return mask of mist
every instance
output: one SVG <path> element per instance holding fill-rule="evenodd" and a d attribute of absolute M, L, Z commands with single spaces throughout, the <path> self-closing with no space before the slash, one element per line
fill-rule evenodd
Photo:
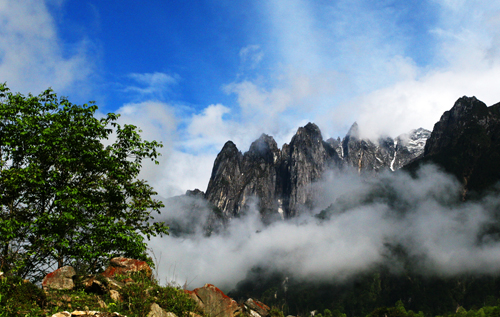
<path fill-rule="evenodd" d="M 394 273 L 403 272 L 403 263 L 391 253 L 392 247 L 402 247 L 419 272 L 426 275 L 450 276 L 463 273 L 481 274 L 499 273 L 500 241 L 491 229 L 497 221 L 495 217 L 500 209 L 500 198 L 492 195 L 476 201 L 460 202 L 461 184 L 453 177 L 446 174 L 435 166 L 429 165 L 421 168 L 413 177 L 402 171 L 394 173 L 388 172 L 373 176 L 363 176 L 351 171 L 331 171 L 319 182 L 312 184 L 317 195 L 315 208 L 293 219 L 277 221 L 269 225 L 264 225 L 256 208 L 250 208 L 246 215 L 232 220 L 223 232 L 206 237 L 203 233 L 203 226 L 210 213 L 200 202 L 197 216 L 189 213 L 179 205 L 171 204 L 164 209 L 160 220 L 191 219 L 186 224 L 192 228 L 188 234 L 156 238 L 149 243 L 157 260 L 157 271 L 160 282 L 184 284 L 190 289 L 211 283 L 228 290 L 244 279 L 250 269 L 258 267 L 291 274 L 296 278 L 312 281 L 328 278 L 341 281 L 382 264 L 387 265 Z"/>

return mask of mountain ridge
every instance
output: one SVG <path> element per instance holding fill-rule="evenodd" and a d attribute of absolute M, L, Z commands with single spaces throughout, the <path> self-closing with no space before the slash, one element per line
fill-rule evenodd
<path fill-rule="evenodd" d="M 426 138 L 430 135 L 430 131 L 420 128 L 394 138 L 382 137 L 374 141 L 360 138 L 357 122 L 353 124 L 344 138 L 324 140 L 318 125 L 309 122 L 304 127 L 300 127 L 289 143 L 285 143 L 280 151 L 273 137 L 265 134 L 253 142 L 247 152 L 242 153 L 232 141 L 226 142 L 214 163 L 210 181 L 204 196 L 228 218 L 234 217 L 244 212 L 250 203 L 256 203 L 263 218 L 269 220 L 277 218 L 290 218 L 298 215 L 305 209 L 314 208 L 314 192 L 310 185 L 321 179 L 327 170 L 353 168 L 359 173 L 375 173 L 385 170 L 397 170 L 408 162 L 422 155 Z"/>

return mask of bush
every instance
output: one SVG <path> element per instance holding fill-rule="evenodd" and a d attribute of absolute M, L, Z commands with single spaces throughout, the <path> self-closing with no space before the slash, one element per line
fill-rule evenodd
<path fill-rule="evenodd" d="M 7 277 L 3 278 L 0 278 L 0 317 L 20 316 L 19 314 L 38 316 L 44 314 L 43 308 L 46 304 L 46 296 L 44 292 L 35 285 L 18 277 Z"/>

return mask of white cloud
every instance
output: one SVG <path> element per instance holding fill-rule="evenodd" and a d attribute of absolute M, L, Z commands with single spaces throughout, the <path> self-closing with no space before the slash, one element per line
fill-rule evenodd
<path fill-rule="evenodd" d="M 125 88 L 125 91 L 133 92 L 139 94 L 141 98 L 157 98 L 164 99 L 166 93 L 171 92 L 171 86 L 178 83 L 178 76 L 172 76 L 164 73 L 158 72 L 152 73 L 132 73 L 127 76 L 134 80 L 138 84 L 142 86 L 142 87 L 131 85 Z"/>
<path fill-rule="evenodd" d="M 58 94 L 71 92 L 77 95 L 87 90 L 88 83 L 86 81 L 92 73 L 94 65 L 88 57 L 89 43 L 83 40 L 75 45 L 75 49 L 71 52 L 65 51 L 62 42 L 58 36 L 55 22 L 44 1 L 26 0 L 0 0 L 0 81 L 6 81 L 8 86 L 12 91 L 26 93 L 31 92 L 35 95 L 51 86 Z M 55 6 L 60 4 L 54 2 Z"/>
<path fill-rule="evenodd" d="M 121 115 L 117 122 L 121 125 L 129 124 L 137 126 L 142 131 L 141 136 L 144 140 L 151 141 L 155 140 L 163 144 L 163 148 L 157 150 L 163 155 L 158 158 L 160 164 L 156 165 L 149 160 L 144 160 L 142 169 L 139 178 L 146 179 L 158 192 L 168 180 L 167 172 L 168 166 L 174 151 L 175 133 L 177 126 L 177 120 L 171 106 L 165 103 L 153 101 L 146 101 L 146 102 L 126 104 L 119 108 L 116 112 Z M 114 141 L 111 138 L 110 142 Z"/>
<path fill-rule="evenodd" d="M 260 45 L 249 45 L 241 49 L 239 53 L 241 61 L 244 66 L 246 66 L 245 68 L 251 69 L 255 69 L 262 60 L 264 56 L 264 52 L 261 50 Z"/>
<path fill-rule="evenodd" d="M 297 278 L 305 278 L 309 281 L 316 279 L 348 278 L 353 274 L 365 271 L 380 263 L 388 264 L 394 270 L 400 270 L 403 263 L 392 257 L 386 243 L 404 246 L 410 258 L 416 260 L 413 264 L 421 269 L 425 275 L 438 274 L 442 276 L 464 273 L 494 273 L 499 271 L 497 263 L 500 249 L 499 241 L 478 240 L 478 236 L 492 219 L 487 206 L 499 206 L 498 197 L 491 197 L 487 200 L 458 204 L 460 186 L 456 180 L 431 166 L 427 166 L 419 172 L 417 180 L 404 173 L 389 173 L 380 175 L 378 179 L 361 177 L 356 173 L 337 172 L 323 182 L 315 185 L 317 197 L 326 207 L 332 203 L 345 207 L 346 211 L 333 214 L 330 219 L 322 222 L 308 215 L 289 221 L 278 221 L 266 227 L 260 222 L 260 218 L 255 210 L 242 219 L 234 219 L 226 233 L 206 238 L 200 234 L 181 238 L 169 237 L 153 240 L 151 244 L 156 255 L 169 256 L 158 268 L 162 281 L 175 279 L 180 285 L 186 281 L 193 281 L 189 288 L 201 286 L 205 283 L 213 283 L 228 290 L 245 277 L 248 271 L 255 266 L 261 266 L 292 274 Z M 393 192 L 398 201 L 391 203 L 387 196 L 377 195 L 378 199 L 370 203 L 368 197 L 381 190 Z M 173 265 L 177 270 L 172 273 Z"/>
<path fill-rule="evenodd" d="M 496 84 L 500 71 L 500 5 L 495 3 L 480 3 L 468 1 L 435 1 L 439 6 L 430 6 L 428 10 L 439 10 L 430 13 L 438 18 L 433 25 L 422 25 L 418 31 L 433 43 L 419 43 L 429 57 L 424 65 L 417 64 L 412 57 L 412 46 L 406 42 L 412 34 L 398 24 L 402 13 L 362 1 L 340 1 L 333 4 L 314 4 L 299 0 L 289 1 L 275 0 L 267 3 L 265 7 L 274 28 L 270 32 L 277 39 L 275 48 L 279 51 L 278 62 L 267 79 L 242 80 L 226 85 L 226 91 L 236 95 L 244 122 L 254 122 L 262 127 L 283 126 L 288 130 L 310 121 L 315 121 L 327 136 L 343 136 L 352 122 L 357 121 L 365 136 L 389 135 L 394 137 L 411 129 L 421 127 L 432 129 L 444 111 L 448 110 L 458 98 L 464 95 L 475 96 L 489 105 L 500 101 L 500 96 Z"/>

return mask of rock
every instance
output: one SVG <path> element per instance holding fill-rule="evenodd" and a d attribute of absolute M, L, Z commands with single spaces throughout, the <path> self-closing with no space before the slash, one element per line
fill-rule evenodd
<path fill-rule="evenodd" d="M 194 291 L 184 290 L 185 293 L 189 295 L 192 300 L 196 303 L 199 310 L 203 311 L 205 307 L 204 304 Z"/>
<path fill-rule="evenodd" d="M 136 272 L 141 272 L 145 273 L 148 278 L 152 276 L 152 271 L 148 264 L 144 261 L 121 257 L 111 259 L 110 265 L 102 274 L 103 276 L 108 277 L 113 277 L 119 275 L 129 275 Z"/>
<path fill-rule="evenodd" d="M 52 317 L 71 317 L 71 313 L 67 312 L 68 311 L 64 311 L 62 312 L 56 313 L 51 316 Z"/>
<path fill-rule="evenodd" d="M 69 290 L 73 289 L 74 285 L 73 277 L 75 277 L 76 273 L 73 267 L 69 266 L 65 266 L 60 268 L 53 272 L 46 275 L 42 282 L 42 287 L 46 290 L 52 289 L 61 290 Z"/>
<path fill-rule="evenodd" d="M 111 313 L 95 311 L 73 311 L 72 313 L 66 312 L 68 311 L 64 311 L 52 315 L 51 317 L 74 317 L 81 316 L 110 317 L 127 317 L 115 312 Z"/>
<path fill-rule="evenodd" d="M 309 186 L 313 182 L 320 179 L 326 169 L 339 164 L 341 160 L 333 147 L 328 143 L 323 141 L 320 130 L 315 124 L 310 123 L 303 127 L 299 128 L 289 145 L 285 144 L 281 151 L 272 137 L 264 134 L 251 144 L 249 151 L 243 154 L 239 151 L 234 143 L 229 141 L 225 144 L 215 161 L 205 198 L 217 208 L 228 219 L 244 213 L 254 203 L 259 210 L 264 221 L 293 216 L 297 214 L 299 206 L 311 203 L 313 194 Z"/>
<path fill-rule="evenodd" d="M 395 153 L 390 165 L 390 170 L 394 171 L 401 168 L 419 157 L 423 156 L 426 142 L 429 138 L 431 134 L 431 131 L 421 128 L 410 131 L 411 132 L 398 136 L 395 140 L 394 149 L 395 147 Z"/>
<path fill-rule="evenodd" d="M 158 304 L 154 303 L 153 303 L 150 308 L 150 312 L 148 313 L 147 317 L 177 317 L 174 313 L 170 312 L 165 312 Z"/>
<path fill-rule="evenodd" d="M 118 302 L 122 301 L 121 296 L 121 295 L 118 291 L 114 290 L 110 290 L 109 293 L 111 298 L 114 302 Z"/>
<path fill-rule="evenodd" d="M 86 278 L 83 282 L 84 288 L 87 293 L 99 294 L 100 295 L 104 294 L 108 291 L 107 290 L 106 286 L 94 276 L 90 276 L 92 277 Z"/>
<path fill-rule="evenodd" d="M 98 311 L 73 311 L 71 314 L 71 316 L 99 316 L 100 314 L 100 312 Z"/>
<path fill-rule="evenodd" d="M 244 304 L 247 308 L 255 312 L 260 316 L 264 317 L 268 315 L 270 310 L 270 308 L 266 305 L 261 302 L 249 298 Z"/>
<path fill-rule="evenodd" d="M 99 297 L 98 296 L 98 301 L 99 307 L 103 309 L 107 309 L 108 307 L 106 303 Z"/>
<path fill-rule="evenodd" d="M 329 143 L 324 142 L 318 126 L 309 122 L 306 126 L 299 128 L 289 145 L 285 144 L 282 150 L 281 174 L 283 179 L 281 180 L 282 194 L 281 204 L 284 210 L 285 216 L 290 217 L 296 216 L 300 213 L 302 208 L 312 209 L 314 206 L 314 193 L 313 189 L 310 185 L 314 182 L 320 180 L 326 170 L 340 165 L 341 160 L 334 148 Z"/>
<path fill-rule="evenodd" d="M 125 284 L 114 279 L 109 277 L 105 277 L 105 281 L 107 282 L 107 287 L 110 289 L 115 290 L 119 290 L 125 286 Z"/>
<path fill-rule="evenodd" d="M 470 191 L 475 192 L 480 192 L 489 188 L 500 180 L 500 134 L 500 103 L 488 107 L 476 98 L 464 96 L 458 99 L 450 110 L 445 112 L 434 126 L 432 133 L 426 143 L 423 156 L 408 165 L 408 170 L 415 170 L 420 164 L 431 162 L 438 165 L 446 171 L 456 176 L 463 186 L 462 198 L 466 199 Z"/>
<path fill-rule="evenodd" d="M 311 210 L 315 207 L 315 191 L 311 185 L 315 182 L 321 180 L 328 169 L 353 168 L 359 172 L 375 173 L 386 170 L 396 170 L 421 155 L 430 132 L 424 129 L 413 130 L 394 139 L 387 137 L 381 137 L 376 140 L 361 139 L 358 124 L 354 123 L 345 137 L 324 141 L 319 127 L 311 122 L 303 127 L 299 128 L 289 144 L 284 144 L 281 151 L 272 137 L 265 134 L 251 144 L 250 149 L 242 154 L 231 140 L 226 143 L 215 160 L 209 184 L 205 193 L 205 199 L 214 206 L 211 220 L 211 227 L 218 228 L 213 224 L 218 221 L 224 225 L 229 219 L 245 213 L 253 204 L 259 210 L 263 221 L 267 223 L 273 220 L 293 217 L 306 210 Z M 196 190 L 186 194 L 190 196 L 200 196 L 203 192 Z"/>
<path fill-rule="evenodd" d="M 186 293 L 194 295 L 198 297 L 198 301 L 204 305 L 197 307 L 201 310 L 207 315 L 211 316 L 224 317 L 234 317 L 237 312 L 241 311 L 241 307 L 237 303 L 237 302 L 230 298 L 226 295 L 219 289 L 213 285 L 207 283 L 204 287 L 198 288 L 190 292 L 186 290 Z"/>

